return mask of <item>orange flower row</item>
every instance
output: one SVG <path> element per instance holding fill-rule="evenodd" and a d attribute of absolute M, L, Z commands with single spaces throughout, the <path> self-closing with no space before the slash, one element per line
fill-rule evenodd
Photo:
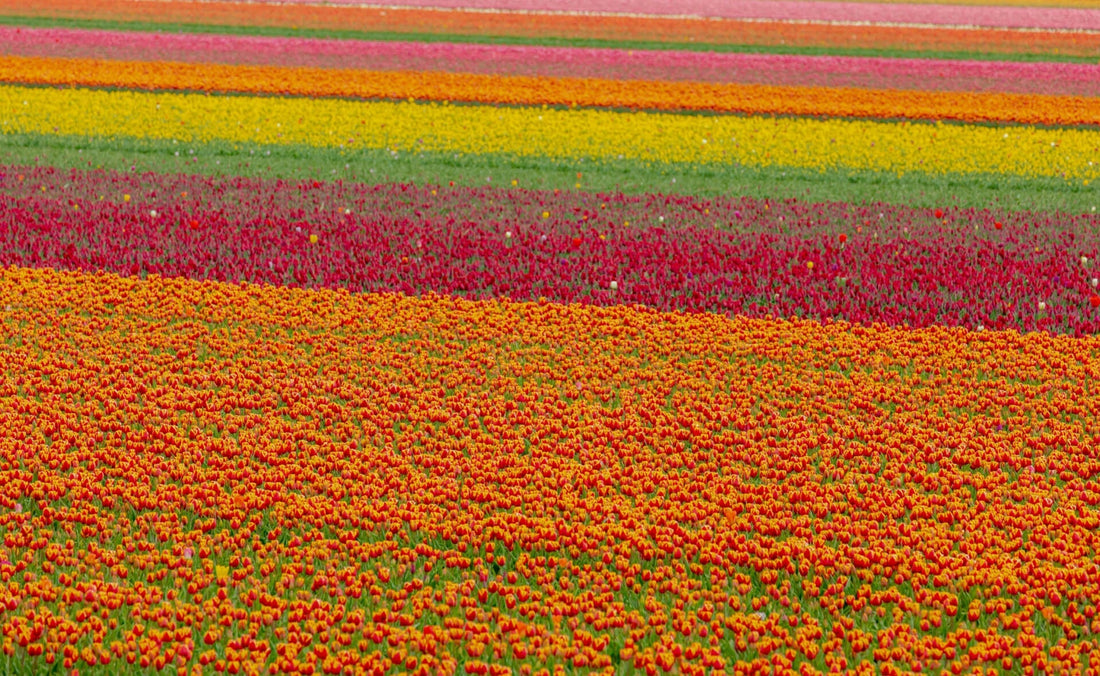
<path fill-rule="evenodd" d="M 976 122 L 1000 121 L 1034 124 L 1071 125 L 1100 125 L 1100 98 L 1030 94 L 937 92 L 730 84 L 640 81 L 431 72 L 385 72 L 273 66 L 109 61 L 86 59 L 4 56 L 0 57 L 0 81 L 38 84 L 259 93 L 325 97 L 380 98 L 532 105 L 571 105 L 659 110 L 685 110 L 848 117 L 928 119 Z"/>
<path fill-rule="evenodd" d="M 171 1 L 151 3 L 138 0 L 0 0 L 0 14 L 170 24 L 193 24 L 272 27 L 334 31 L 541 38 L 735 45 L 870 49 L 1011 54 L 1049 54 L 1090 57 L 1100 53 L 1100 35 L 1094 33 L 1000 29 L 964 29 L 920 26 L 846 25 L 709 19 L 468 12 L 463 11 L 280 3 L 192 2 Z"/>
<path fill-rule="evenodd" d="M 32 665 L 180 668 L 235 673 L 262 670 L 334 673 L 392 669 L 416 673 L 526 673 L 555 664 L 585 674 L 628 662 L 638 671 L 812 673 L 877 668 L 883 672 L 1009 670 L 1080 673 L 1100 643 L 1097 505 L 1100 461 L 1091 424 L 1100 408 L 1086 393 L 1098 340 L 941 329 L 912 330 L 657 313 L 649 310 L 370 295 L 8 268 L 0 277 L 1 398 L 5 433 L 0 439 L 0 644 L 6 655 Z"/>

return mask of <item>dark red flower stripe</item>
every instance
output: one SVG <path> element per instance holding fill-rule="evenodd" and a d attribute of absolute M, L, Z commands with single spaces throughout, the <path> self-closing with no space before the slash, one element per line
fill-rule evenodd
<path fill-rule="evenodd" d="M 339 287 L 358 292 L 387 291 L 606 304 L 636 303 L 667 310 L 840 319 L 919 327 L 933 324 L 1048 331 L 1078 335 L 1100 331 L 1100 300 L 1093 285 L 1098 235 L 1096 218 L 850 204 L 701 199 L 673 196 L 622 196 L 495 189 L 351 185 L 27 169 L 7 169 L 0 181 L 0 265 L 37 266 L 305 286 Z"/>

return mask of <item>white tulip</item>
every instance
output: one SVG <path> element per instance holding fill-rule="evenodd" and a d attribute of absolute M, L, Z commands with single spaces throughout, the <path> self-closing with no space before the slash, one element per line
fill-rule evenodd
<path fill-rule="evenodd" d="M 506 231 L 505 236 L 505 237 L 510 239 L 512 236 L 512 232 L 510 231 Z"/>
<path fill-rule="evenodd" d="M 1045 311 L 1046 309 L 1046 304 L 1044 301 L 1040 301 L 1038 305 L 1040 311 Z"/>
<path fill-rule="evenodd" d="M 609 285 L 611 290 L 617 290 L 618 286 L 617 281 L 612 280 Z"/>

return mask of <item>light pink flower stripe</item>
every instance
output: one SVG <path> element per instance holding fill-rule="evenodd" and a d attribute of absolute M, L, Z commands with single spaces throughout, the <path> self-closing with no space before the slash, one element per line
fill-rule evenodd
<path fill-rule="evenodd" d="M 1100 65 L 1042 62 L 950 61 L 941 60 L 652 51 L 435 43 L 381 42 L 238 36 L 161 34 L 65 29 L 23 29 L 0 26 L 0 53 L 28 56 L 62 56 L 139 61 L 167 61 L 394 70 L 438 71 L 522 75 L 814 86 L 908 89 L 931 91 L 989 91 L 1067 95 L 1100 96 Z"/>
<path fill-rule="evenodd" d="M 928 24 L 1073 30 L 1100 30 L 1100 10 L 1047 7 L 1013 7 L 886 3 L 839 2 L 816 0 L 398 0 L 391 2 L 352 0 L 295 0 L 299 4 L 325 4 L 426 7 L 512 11 L 597 12 L 651 15 L 683 15 L 739 19 L 754 19 Z M 262 2 L 285 2 L 285 0 L 258 0 Z"/>

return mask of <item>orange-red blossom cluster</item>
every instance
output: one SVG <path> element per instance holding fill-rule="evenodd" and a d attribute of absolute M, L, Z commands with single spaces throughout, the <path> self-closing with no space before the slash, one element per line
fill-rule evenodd
<path fill-rule="evenodd" d="M 0 631 L 5 655 L 30 665 L 231 673 L 531 673 L 541 670 L 614 673 L 626 661 L 640 673 L 815 673 L 844 670 L 955 673 L 1009 669 L 1024 673 L 1084 673 L 1098 644 L 1097 474 L 1096 340 L 943 329 L 913 330 L 662 313 L 638 309 L 367 295 L 9 268 L 0 275 Z"/>

